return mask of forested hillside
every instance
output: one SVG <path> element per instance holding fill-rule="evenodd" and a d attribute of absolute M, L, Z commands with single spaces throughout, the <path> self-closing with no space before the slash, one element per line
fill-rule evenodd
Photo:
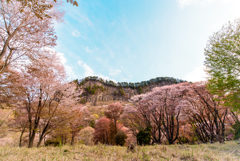
<path fill-rule="evenodd" d="M 72 83 L 76 85 L 76 91 L 75 98 L 78 102 L 83 104 L 88 102 L 94 105 L 108 101 L 116 101 L 118 100 L 127 102 L 132 96 L 149 92 L 154 88 L 163 86 L 168 85 L 180 83 L 185 81 L 178 79 L 167 77 L 160 77 L 153 79 L 148 80 L 150 81 L 143 81 L 139 83 L 131 83 L 125 82 L 117 83 L 113 81 L 104 80 L 95 76 L 96 77 L 91 76 L 93 77 L 87 77 L 83 79 L 78 80 L 78 79 L 73 81 Z"/>

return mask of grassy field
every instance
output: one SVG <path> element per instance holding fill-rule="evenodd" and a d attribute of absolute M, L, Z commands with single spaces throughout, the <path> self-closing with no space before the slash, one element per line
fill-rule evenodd
<path fill-rule="evenodd" d="M 126 147 L 97 145 L 93 146 L 78 145 L 71 147 L 72 146 L 51 147 L 47 147 L 35 148 L 29 149 L 25 147 L 20 148 L 16 147 L 7 147 L 9 146 L 0 147 L 0 161 L 13 161 L 17 160 L 28 161 L 44 161 L 61 160 L 59 161 L 77 160 L 110 161 L 119 161 L 123 160 L 140 161 L 178 160 L 189 160 L 193 161 L 198 160 L 222 160 L 227 161 L 236 160 L 240 160 L 240 144 L 235 141 L 231 141 L 224 144 L 214 143 L 216 144 L 185 145 L 166 145 L 142 146 L 137 146 L 135 152 L 128 152 Z"/>

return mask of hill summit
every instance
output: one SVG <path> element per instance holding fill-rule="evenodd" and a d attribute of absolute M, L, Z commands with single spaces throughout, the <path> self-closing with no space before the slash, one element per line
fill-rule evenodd
<path fill-rule="evenodd" d="M 90 76 L 83 79 L 77 79 L 70 83 L 75 83 L 76 87 L 76 91 L 77 95 L 75 95 L 75 99 L 80 103 L 84 104 L 85 103 L 90 103 L 93 105 L 97 105 L 102 102 L 119 100 L 117 101 L 128 101 L 132 96 L 149 92 L 150 91 L 154 88 L 157 87 L 185 82 L 184 80 L 172 78 L 173 77 L 159 77 L 145 81 L 133 83 L 123 82 L 118 82 L 118 83 L 111 80 L 105 80 L 96 76 Z"/>

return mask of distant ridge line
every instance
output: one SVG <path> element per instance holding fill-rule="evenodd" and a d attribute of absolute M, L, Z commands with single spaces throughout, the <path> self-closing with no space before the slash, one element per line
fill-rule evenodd
<path fill-rule="evenodd" d="M 137 88 L 142 86 L 146 86 L 152 84 L 158 83 L 166 81 L 170 81 L 176 84 L 178 83 L 187 82 L 187 81 L 181 79 L 170 77 L 156 77 L 156 78 L 145 81 L 138 82 L 134 83 L 128 82 L 117 82 L 117 83 L 111 80 L 107 80 L 100 78 L 97 76 L 91 76 L 81 79 L 75 79 L 74 82 L 81 86 L 81 85 L 85 84 L 86 81 L 98 81 L 104 84 L 116 87 L 124 87 Z"/>

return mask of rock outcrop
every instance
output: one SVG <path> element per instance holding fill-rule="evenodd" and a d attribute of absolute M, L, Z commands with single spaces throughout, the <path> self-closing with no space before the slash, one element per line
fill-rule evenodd
<path fill-rule="evenodd" d="M 101 102 L 112 101 L 118 100 L 119 101 L 128 101 L 132 96 L 144 93 L 146 93 L 152 90 L 153 88 L 168 85 L 180 83 L 185 81 L 173 78 L 167 77 L 159 77 L 148 81 L 144 81 L 139 83 L 130 83 L 124 82 L 120 83 L 116 83 L 112 81 L 106 81 L 100 78 L 96 77 L 87 77 L 84 79 L 80 80 L 76 80 L 72 82 L 76 85 L 75 94 L 75 98 L 78 102 L 83 104 L 88 102 L 92 104 L 93 105 L 97 105 Z"/>

